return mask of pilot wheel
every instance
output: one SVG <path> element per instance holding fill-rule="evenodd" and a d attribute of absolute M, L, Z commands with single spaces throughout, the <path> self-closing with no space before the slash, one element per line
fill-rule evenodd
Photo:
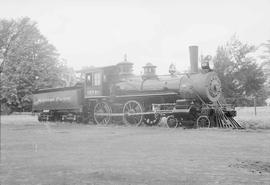
<path fill-rule="evenodd" d="M 170 128 L 174 128 L 178 127 L 178 120 L 172 115 L 171 115 L 167 117 L 167 121 L 166 124 L 167 122 L 167 127 Z"/>
<path fill-rule="evenodd" d="M 144 118 L 144 123 L 149 126 L 153 126 L 158 124 L 159 123 L 161 119 L 161 115 L 159 114 L 147 114 L 149 115 L 145 115 Z"/>
<path fill-rule="evenodd" d="M 210 127 L 210 121 L 208 117 L 206 116 L 199 116 L 197 119 L 197 128 Z"/>

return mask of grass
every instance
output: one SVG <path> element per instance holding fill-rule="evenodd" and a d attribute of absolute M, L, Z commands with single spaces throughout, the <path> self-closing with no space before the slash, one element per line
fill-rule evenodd
<path fill-rule="evenodd" d="M 254 107 L 238 107 L 236 108 L 237 114 L 236 121 L 237 121 L 244 127 L 250 129 L 270 129 L 270 107 L 257 107 L 256 110 L 256 116 Z"/>
<path fill-rule="evenodd" d="M 236 121 L 244 127 L 250 129 L 270 129 L 270 107 L 257 107 L 257 113 L 255 116 L 255 112 L 254 107 L 236 107 L 237 115 L 235 118 Z M 26 116 L 19 115 L 15 114 L 17 115 L 3 116 L 2 116 L 1 120 L 3 124 L 20 124 L 23 122 L 29 124 L 42 124 L 38 122 L 37 121 L 37 117 L 32 115 L 24 115 Z"/>
<path fill-rule="evenodd" d="M 101 126 L 82 124 L 38 122 L 35 116 L 25 115 L 10 115 L 2 117 L 2 147 L 0 184 L 11 185 L 21 184 L 28 185 L 46 184 L 55 185 L 61 184 L 92 185 L 144 185 L 171 185 L 188 184 L 192 185 L 213 184 L 228 185 L 226 184 L 269 185 L 270 175 L 269 171 L 270 137 L 270 130 L 252 130 L 248 131 L 225 129 L 168 129 L 157 127 L 149 127 Z"/>

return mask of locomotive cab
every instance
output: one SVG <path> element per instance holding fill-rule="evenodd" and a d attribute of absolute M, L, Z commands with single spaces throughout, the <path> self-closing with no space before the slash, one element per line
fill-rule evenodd
<path fill-rule="evenodd" d="M 110 94 L 111 85 L 115 83 L 118 79 L 119 78 L 117 72 L 117 66 L 106 66 L 108 67 L 92 68 L 83 72 L 85 74 L 85 78 L 84 89 L 85 98 L 92 98 L 109 96 Z"/>
<path fill-rule="evenodd" d="M 94 71 L 96 72 L 92 72 L 86 73 L 85 78 L 85 95 L 88 96 L 101 96 L 102 94 L 102 82 L 101 84 L 102 72 L 100 71 Z"/>

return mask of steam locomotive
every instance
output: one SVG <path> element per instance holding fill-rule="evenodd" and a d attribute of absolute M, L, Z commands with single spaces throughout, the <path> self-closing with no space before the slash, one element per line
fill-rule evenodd
<path fill-rule="evenodd" d="M 156 75 L 156 67 L 149 62 L 143 67 L 144 71 L 143 75 L 139 76 L 133 75 L 132 71 L 133 63 L 127 61 L 127 59 L 115 65 L 97 68 L 93 68 L 81 71 L 84 77 L 84 84 L 72 87 L 48 89 L 42 89 L 33 94 L 33 111 L 39 112 L 38 121 L 63 121 L 86 122 L 92 121 L 98 124 L 106 125 L 113 122 L 119 122 L 137 126 L 143 124 L 152 126 L 158 124 L 163 117 L 168 127 L 176 127 L 180 126 L 193 128 L 196 127 L 221 127 L 242 128 L 233 118 L 237 115 L 233 107 L 222 102 L 222 94 L 221 83 L 216 73 L 210 69 L 209 62 L 206 60 L 201 62 L 202 66 L 199 72 L 198 65 L 198 46 L 189 46 L 191 71 L 187 73 L 177 73 L 173 65 L 170 68 L 170 74 L 160 76 Z"/>

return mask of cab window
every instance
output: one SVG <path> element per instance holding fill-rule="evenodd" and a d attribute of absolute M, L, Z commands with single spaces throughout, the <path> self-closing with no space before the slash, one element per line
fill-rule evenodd
<path fill-rule="evenodd" d="M 91 87 L 92 85 L 92 80 L 93 82 L 92 77 L 92 73 L 88 73 L 87 75 L 86 73 L 86 79 L 85 77 L 86 81 L 86 85 Z"/>
<path fill-rule="evenodd" d="M 100 86 L 101 84 L 101 73 L 94 73 L 94 79 L 93 86 Z"/>

